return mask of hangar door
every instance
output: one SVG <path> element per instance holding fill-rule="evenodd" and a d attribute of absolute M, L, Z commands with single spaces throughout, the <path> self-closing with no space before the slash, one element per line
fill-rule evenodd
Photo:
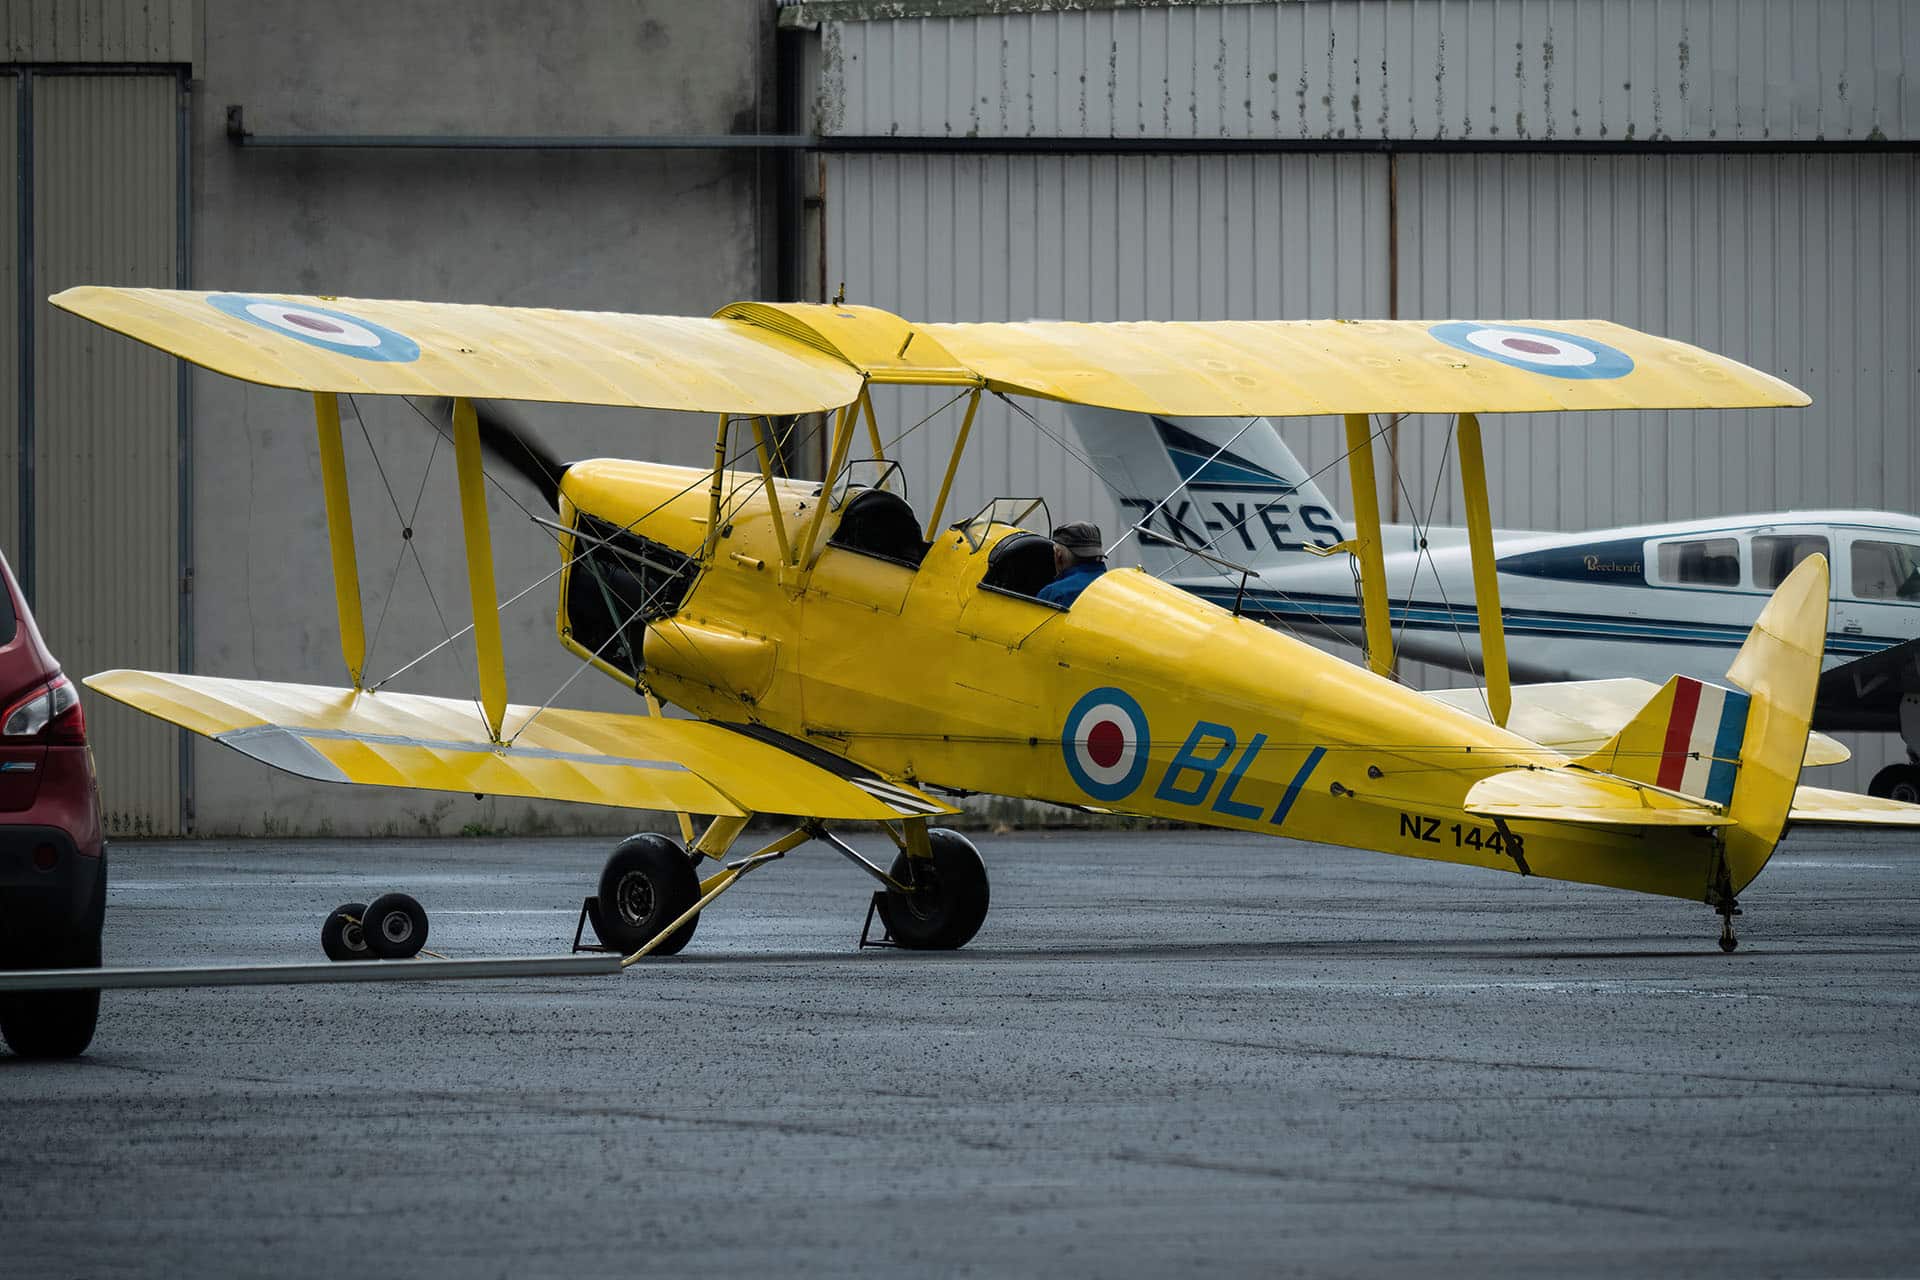
<path fill-rule="evenodd" d="M 0 354 L 0 540 L 55 654 L 76 678 L 111 666 L 179 670 L 184 591 L 180 492 L 183 378 L 174 360 L 54 309 L 46 296 L 81 282 L 178 288 L 183 282 L 183 86 L 176 74 L 54 74 L 18 67 L 0 85 L 0 145 L 16 178 L 0 201 L 0 294 L 8 314 Z M 183 784 L 178 730 L 83 692 L 110 835 L 165 834 L 181 830 Z"/>

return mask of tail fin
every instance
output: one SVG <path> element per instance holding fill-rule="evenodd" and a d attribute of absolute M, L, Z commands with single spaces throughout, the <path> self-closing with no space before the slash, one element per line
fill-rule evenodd
<path fill-rule="evenodd" d="M 1243 418 L 1174 418 L 1071 405 L 1066 408 L 1076 431 L 1130 523 L 1147 517 L 1147 529 L 1178 544 L 1211 549 L 1238 562 L 1260 567 L 1305 561 L 1307 543 L 1329 548 L 1346 537 L 1336 510 L 1270 421 Z M 1170 545 L 1143 539 L 1139 549 L 1143 565 L 1158 573 L 1180 563 L 1189 574 L 1208 570 Z"/>
<path fill-rule="evenodd" d="M 1708 801 L 1726 810 L 1726 893 L 1737 893 L 1761 871 L 1785 828 L 1808 747 L 1812 712 L 1824 649 L 1829 603 L 1829 569 L 1823 555 L 1805 559 L 1774 592 L 1728 672 L 1728 681 L 1744 692 L 1676 675 L 1605 746 L 1575 762 L 1583 766 Z"/>
<path fill-rule="evenodd" d="M 1751 703 L 1750 695 L 1688 677 L 1675 675 L 1599 750 L 1575 761 L 1582 766 L 1707 801 L 1724 809 L 1731 806 Z"/>
<path fill-rule="evenodd" d="M 1786 826 L 1804 759 L 1823 657 L 1830 603 L 1828 561 L 1817 553 L 1802 561 L 1776 590 L 1729 669 L 1728 679 L 1749 692 L 1752 702 L 1741 750 L 1741 765 L 1732 796 L 1731 813 L 1739 824 L 1726 831 L 1727 863 L 1731 891 L 1737 893 L 1762 870 Z"/>

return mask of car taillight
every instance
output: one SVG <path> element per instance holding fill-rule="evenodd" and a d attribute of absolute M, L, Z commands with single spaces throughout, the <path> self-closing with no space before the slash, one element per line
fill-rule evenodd
<path fill-rule="evenodd" d="M 22 700 L 8 709 L 0 723 L 0 737 L 15 739 L 39 738 L 50 743 L 83 745 L 86 741 L 84 715 L 77 692 L 67 678 L 63 675 L 56 677 L 40 692 Z"/>

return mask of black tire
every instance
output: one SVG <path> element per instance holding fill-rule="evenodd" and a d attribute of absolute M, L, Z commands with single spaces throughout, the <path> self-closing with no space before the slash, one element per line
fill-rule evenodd
<path fill-rule="evenodd" d="M 403 959 L 412 957 L 423 948 L 428 938 L 429 924 L 427 914 L 416 899 L 404 893 L 388 893 L 374 899 L 362 916 L 362 936 L 374 959 Z"/>
<path fill-rule="evenodd" d="M 628 955 L 639 950 L 700 899 L 700 882 L 686 853 L 672 840 L 656 833 L 635 834 L 618 845 L 605 863 L 598 887 L 598 909 L 592 921 L 602 944 Z M 652 954 L 673 955 L 681 951 L 693 937 L 700 919 L 697 915 L 667 938 Z"/>
<path fill-rule="evenodd" d="M 1894 764 L 1885 767 L 1876 774 L 1869 785 L 1868 793 L 1872 796 L 1896 800 L 1911 804 L 1920 804 L 1920 765 L 1910 764 Z"/>
<path fill-rule="evenodd" d="M 895 880 L 916 885 L 912 893 L 888 889 L 880 895 L 878 911 L 894 942 L 905 949 L 956 950 L 973 938 L 986 918 L 990 905 L 990 887 L 986 869 L 976 847 L 960 833 L 946 829 L 931 829 L 928 834 L 933 856 L 930 860 L 911 859 L 904 851 L 897 856 L 889 872 Z"/>
<path fill-rule="evenodd" d="M 0 1033 L 15 1054 L 25 1058 L 64 1058 L 77 1056 L 87 1050 L 96 1029 L 101 993 L 96 989 L 21 993 L 0 997 Z M 98 968 L 101 962 L 101 936 L 97 930 L 89 936 L 71 943 L 66 948 L 36 957 L 38 968 Z"/>
<path fill-rule="evenodd" d="M 322 925 L 321 937 L 323 950 L 330 961 L 361 961 L 378 959 L 366 942 L 361 923 L 366 917 L 368 908 L 366 903 L 350 902 L 335 908 Z"/>

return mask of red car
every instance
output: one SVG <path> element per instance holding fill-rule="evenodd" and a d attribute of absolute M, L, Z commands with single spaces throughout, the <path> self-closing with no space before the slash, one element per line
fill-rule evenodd
<path fill-rule="evenodd" d="M 99 967 L 108 873 L 96 778 L 78 693 L 45 645 L 5 558 L 0 556 L 0 742 L 0 969 Z M 31 1057 L 65 1057 L 83 1053 L 93 1036 L 99 1005 L 98 989 L 0 994 L 0 1032 L 15 1054 Z"/>

